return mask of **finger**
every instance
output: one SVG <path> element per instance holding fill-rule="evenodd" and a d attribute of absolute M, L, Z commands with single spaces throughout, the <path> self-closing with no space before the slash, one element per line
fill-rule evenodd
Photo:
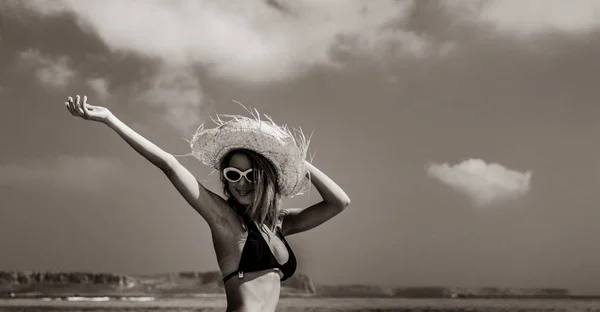
<path fill-rule="evenodd" d="M 87 105 L 87 96 L 84 96 L 82 102 L 81 108 L 83 112 L 83 118 L 85 119 L 89 119 L 89 112 L 86 106 Z"/>
<path fill-rule="evenodd" d="M 72 97 L 69 97 L 69 108 L 73 116 L 79 116 L 79 115 L 76 109 L 76 103 Z"/>
<path fill-rule="evenodd" d="M 86 108 L 88 114 L 97 110 L 98 108 L 98 107 L 93 105 L 86 102 L 85 104 L 85 108 Z"/>
<path fill-rule="evenodd" d="M 98 106 L 95 106 L 88 103 L 86 103 L 86 107 L 88 111 L 88 112 L 92 112 L 98 109 Z"/>
<path fill-rule="evenodd" d="M 76 97 L 76 103 L 75 107 L 78 114 L 83 117 L 85 113 L 84 111 L 83 111 L 81 98 L 78 94 Z"/>
<path fill-rule="evenodd" d="M 68 101 L 66 102 L 67 106 L 67 108 L 69 111 L 73 116 L 77 116 L 76 111 L 75 113 L 73 99 L 72 97 L 68 97 Z"/>
<path fill-rule="evenodd" d="M 82 117 L 83 114 L 82 113 L 79 107 L 79 103 L 80 101 L 79 96 L 76 96 L 74 100 L 71 105 L 74 112 L 78 117 Z"/>
<path fill-rule="evenodd" d="M 65 102 L 65 105 L 68 111 L 74 116 L 75 116 L 75 114 L 71 108 L 70 104 L 67 100 L 67 102 Z"/>

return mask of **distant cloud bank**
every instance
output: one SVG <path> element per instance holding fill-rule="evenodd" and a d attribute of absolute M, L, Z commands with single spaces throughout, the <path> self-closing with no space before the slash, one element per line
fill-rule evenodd
<path fill-rule="evenodd" d="M 406 26 L 417 2 L 388 0 L 368 1 L 340 0 L 318 1 L 314 0 L 294 1 L 281 0 L 277 1 L 252 0 L 246 1 L 130 1 L 112 0 L 98 1 L 80 0 L 30 1 L 19 2 L 7 0 L 13 8 L 23 9 L 44 16 L 53 16 L 67 12 L 75 16 L 80 27 L 96 35 L 113 51 L 127 52 L 177 66 L 201 65 L 211 75 L 247 82 L 258 83 L 292 79 L 305 73 L 315 66 L 340 67 L 339 54 L 361 56 L 370 59 L 394 58 L 398 56 L 427 56 L 448 52 L 449 43 L 433 41 L 429 36 L 419 34 Z"/>
<path fill-rule="evenodd" d="M 354 66 L 356 59 L 385 68 L 403 58 L 428 59 L 461 53 L 457 32 L 440 35 L 434 29 L 420 30 L 419 11 L 428 10 L 427 18 L 444 15 L 450 25 L 478 29 L 519 38 L 548 33 L 572 35 L 600 28 L 600 0 L 479 0 L 438 2 L 385 0 L 369 1 L 347 0 L 257 0 L 235 1 L 179 0 L 168 1 L 78 0 L 4 0 L 0 5 L 3 11 L 17 15 L 24 12 L 50 18 L 69 14 L 76 20 L 74 26 L 99 39 L 113 52 L 123 52 L 153 61 L 158 67 L 152 75 L 139 83 L 144 86 L 139 98 L 144 104 L 165 106 L 164 117 L 185 134 L 196 128 L 201 119 L 190 117 L 199 114 L 200 109 L 208 107 L 208 98 L 199 82 L 198 69 L 207 75 L 250 84 L 265 84 L 296 79 L 316 68 L 324 68 L 334 71 Z M 37 50 L 27 50 L 20 54 L 20 61 L 32 68 L 42 85 L 52 90 L 66 90 L 79 70 L 70 67 L 68 55 L 48 56 Z M 83 72 L 81 77 L 98 98 L 106 100 L 111 94 L 109 77 L 88 77 Z"/>

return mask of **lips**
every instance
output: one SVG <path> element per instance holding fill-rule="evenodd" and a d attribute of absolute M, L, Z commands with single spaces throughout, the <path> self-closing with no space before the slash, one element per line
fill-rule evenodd
<path fill-rule="evenodd" d="M 252 191 L 250 190 L 237 190 L 238 194 L 241 196 L 245 196 L 249 195 Z"/>

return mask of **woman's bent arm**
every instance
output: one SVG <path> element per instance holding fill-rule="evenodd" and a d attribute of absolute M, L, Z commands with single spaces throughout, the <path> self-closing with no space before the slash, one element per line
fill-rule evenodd
<path fill-rule="evenodd" d="M 309 230 L 323 223 L 337 215 L 347 207 L 351 203 L 350 199 L 340 186 L 320 170 L 311 164 L 306 162 L 307 169 L 310 174 L 311 181 L 323 199 L 322 201 L 309 207 L 302 209 L 286 209 L 287 213 L 285 215 L 282 228 L 285 235 L 289 235 Z"/>

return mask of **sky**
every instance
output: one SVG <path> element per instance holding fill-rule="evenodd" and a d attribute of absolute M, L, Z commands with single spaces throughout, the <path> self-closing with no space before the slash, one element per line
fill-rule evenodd
<path fill-rule="evenodd" d="M 599 235 L 600 148 L 597 143 L 600 111 L 600 1 L 521 0 L 461 1 L 249 0 L 244 2 L 182 1 L 3 0 L 0 5 L 0 146 L 0 270 L 97 271 L 129 274 L 218 269 L 207 224 L 180 196 L 162 172 L 141 157 L 107 126 L 71 116 L 63 105 L 68 96 L 87 95 L 91 104 L 104 106 L 133 129 L 170 153 L 181 155 L 191 152 L 187 141 L 202 122 L 209 128 L 215 113 L 246 114 L 234 100 L 269 115 L 277 122 L 313 133 L 310 148 L 314 165 L 334 179 L 349 195 L 353 203 L 338 216 L 313 230 L 288 237 L 299 261 L 299 270 L 320 284 L 373 284 L 403 286 L 563 287 L 580 294 L 600 294 L 600 246 L 594 242 Z M 178 158 L 207 188 L 220 193 L 217 176 L 191 156 Z M 321 200 L 314 188 L 311 193 L 283 201 L 286 207 L 304 207 Z"/>

